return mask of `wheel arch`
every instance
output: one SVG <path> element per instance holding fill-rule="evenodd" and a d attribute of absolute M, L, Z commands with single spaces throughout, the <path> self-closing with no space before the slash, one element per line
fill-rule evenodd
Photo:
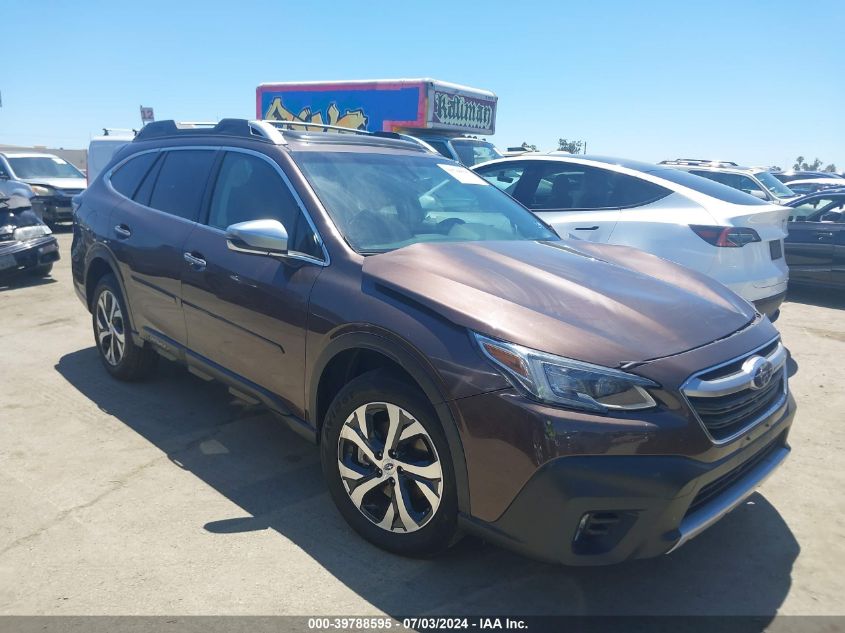
<path fill-rule="evenodd" d="M 318 358 L 311 373 L 308 404 L 308 416 L 316 430 L 317 441 L 319 442 L 325 415 L 337 391 L 351 379 L 373 369 L 386 368 L 396 371 L 396 375 L 420 389 L 429 401 L 446 436 L 455 473 L 459 511 L 469 512 L 469 498 L 465 456 L 457 422 L 447 399 L 445 388 L 437 377 L 434 369 L 422 354 L 395 335 L 386 331 L 353 331 L 336 336 L 323 351 Z"/>
<path fill-rule="evenodd" d="M 115 257 L 109 249 L 102 245 L 97 244 L 92 247 L 87 256 L 84 275 L 84 289 L 87 308 L 92 312 L 93 295 L 99 280 L 107 274 L 113 274 L 116 280 L 123 298 L 123 302 L 129 317 L 129 321 L 133 328 L 132 335 L 137 338 L 137 333 L 134 329 L 135 321 L 123 278 L 120 272 L 120 268 Z"/>

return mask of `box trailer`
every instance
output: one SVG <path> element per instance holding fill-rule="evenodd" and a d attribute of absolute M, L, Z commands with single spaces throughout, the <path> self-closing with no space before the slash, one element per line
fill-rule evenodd
<path fill-rule="evenodd" d="M 256 91 L 256 114 L 259 119 L 296 121 L 314 124 L 313 129 L 321 129 L 320 125 L 338 126 L 370 131 L 394 132 L 410 136 L 448 157 L 470 165 L 502 156 L 490 142 L 467 135 L 492 135 L 495 131 L 497 96 L 492 92 L 431 79 L 384 79 L 335 82 L 306 82 L 266 83 L 259 85 Z"/>

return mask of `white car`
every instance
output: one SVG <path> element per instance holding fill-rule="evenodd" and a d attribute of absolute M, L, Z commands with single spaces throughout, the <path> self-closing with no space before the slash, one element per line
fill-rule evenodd
<path fill-rule="evenodd" d="M 89 143 L 87 163 L 87 184 L 92 183 L 103 169 L 107 166 L 114 154 L 120 149 L 128 143 L 132 141 L 135 135 L 133 131 L 127 130 L 111 130 L 106 128 L 103 135 L 92 138 Z"/>
<path fill-rule="evenodd" d="M 788 271 L 782 251 L 790 209 L 760 199 L 719 183 L 667 166 L 610 158 L 562 155 L 528 155 L 491 161 L 474 167 L 474 171 L 516 199 L 557 230 L 560 236 L 635 247 L 683 265 L 713 277 L 753 304 L 762 313 L 774 317 L 787 292 Z"/>

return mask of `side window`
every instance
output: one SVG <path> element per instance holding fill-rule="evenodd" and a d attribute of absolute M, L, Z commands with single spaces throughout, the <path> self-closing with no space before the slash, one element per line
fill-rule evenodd
<path fill-rule="evenodd" d="M 110 182 L 113 188 L 119 193 L 128 198 L 132 198 L 137 190 L 141 182 L 158 156 L 158 152 L 149 152 L 130 159 L 113 172 L 110 178 Z"/>
<path fill-rule="evenodd" d="M 149 206 L 164 212 L 193 221 L 197 221 L 205 186 L 216 154 L 213 150 L 170 150 L 165 154 L 150 200 Z"/>
<path fill-rule="evenodd" d="M 811 222 L 829 222 L 833 221 L 838 222 L 842 221 L 841 217 L 836 219 L 829 217 L 823 220 L 829 213 L 842 213 L 845 206 L 845 198 L 821 198 L 809 203 L 806 203 L 795 209 L 796 216 L 795 220 Z"/>
<path fill-rule="evenodd" d="M 221 229 L 237 223 L 259 219 L 276 219 L 286 227 L 289 237 L 289 249 L 320 258 L 322 257 L 315 235 L 304 217 L 290 189 L 271 164 L 258 157 L 238 152 L 226 152 L 214 188 L 209 212 L 208 225 Z"/>
<path fill-rule="evenodd" d="M 690 173 L 725 185 L 736 189 L 737 188 L 734 182 L 732 182 L 730 178 L 725 178 L 731 174 L 715 172 L 695 170 L 690 170 Z"/>
<path fill-rule="evenodd" d="M 751 178 L 743 175 L 738 175 L 738 184 L 737 188 L 745 192 L 756 191 L 763 192 L 765 193 L 763 189 Z"/>
<path fill-rule="evenodd" d="M 485 180 L 499 189 L 513 196 L 513 194 L 525 170 L 524 165 L 492 165 L 477 171 Z"/>
<path fill-rule="evenodd" d="M 576 209 L 591 209 L 606 208 L 612 205 L 613 182 L 616 174 L 608 170 L 572 163 L 551 163 L 543 167 L 535 192 L 525 192 L 528 207 L 532 209 L 545 210 Z"/>

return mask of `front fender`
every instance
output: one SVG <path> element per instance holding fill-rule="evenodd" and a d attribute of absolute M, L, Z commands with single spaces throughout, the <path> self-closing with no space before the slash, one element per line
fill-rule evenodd
<path fill-rule="evenodd" d="M 317 430 L 318 439 L 321 421 L 315 419 L 318 409 L 318 388 L 321 376 L 329 364 L 338 354 L 351 349 L 366 349 L 381 353 L 407 371 L 431 402 L 448 442 L 455 473 L 459 511 L 469 513 L 469 498 L 466 465 L 462 441 L 451 404 L 446 398 L 446 389 L 433 367 L 423 355 L 399 336 L 388 330 L 364 324 L 344 326 L 332 335 L 329 342 L 318 357 L 309 373 L 307 386 L 308 402 L 307 418 Z"/>

